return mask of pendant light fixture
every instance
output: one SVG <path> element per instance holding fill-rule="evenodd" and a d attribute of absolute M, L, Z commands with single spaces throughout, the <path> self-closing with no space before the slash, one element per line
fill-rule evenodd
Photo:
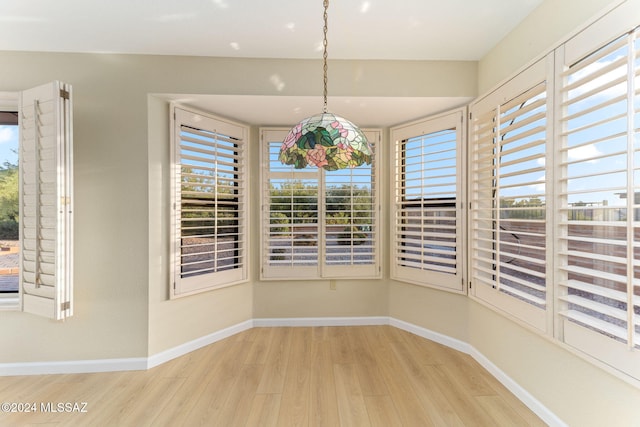
<path fill-rule="evenodd" d="M 363 164 L 371 164 L 372 149 L 363 132 L 351 122 L 328 111 L 327 106 L 327 86 L 328 82 L 327 45 L 328 17 L 327 13 L 329 1 L 323 0 L 324 11 L 323 44 L 324 105 L 322 113 L 305 118 L 291 129 L 282 144 L 279 159 L 283 164 L 293 165 L 297 170 L 309 166 L 321 167 L 327 170 L 335 170 L 359 166 Z"/>

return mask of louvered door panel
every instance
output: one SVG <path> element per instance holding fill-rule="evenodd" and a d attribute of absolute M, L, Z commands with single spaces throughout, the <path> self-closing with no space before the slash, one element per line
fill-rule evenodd
<path fill-rule="evenodd" d="M 23 310 L 55 319 L 62 319 L 72 314 L 72 214 L 71 195 L 72 185 L 71 112 L 70 86 L 57 82 L 23 92 L 21 102 L 21 118 L 20 122 L 21 136 L 20 161 L 21 169 L 21 200 L 20 204 L 22 252 L 21 274 Z"/>

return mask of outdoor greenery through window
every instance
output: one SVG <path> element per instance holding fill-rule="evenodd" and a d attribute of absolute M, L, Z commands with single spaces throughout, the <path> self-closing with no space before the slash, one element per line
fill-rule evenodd
<path fill-rule="evenodd" d="M 379 273 L 376 247 L 378 231 L 377 181 L 375 171 L 375 160 L 369 165 L 332 171 L 314 167 L 299 169 L 279 163 L 278 156 L 286 131 L 262 129 L 264 171 L 263 176 L 264 205 L 263 214 L 263 277 L 295 278 L 299 275 L 309 278 L 332 277 L 376 277 Z M 377 133 L 370 132 L 367 136 L 374 143 Z"/>
<path fill-rule="evenodd" d="M 19 289 L 19 199 L 18 150 L 19 146 L 18 123 L 18 113 L 13 111 L 0 111 L 0 296 L 17 294 Z"/>

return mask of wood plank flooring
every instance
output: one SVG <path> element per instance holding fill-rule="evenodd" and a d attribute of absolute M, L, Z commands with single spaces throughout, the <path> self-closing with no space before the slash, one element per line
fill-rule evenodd
<path fill-rule="evenodd" d="M 295 327 L 254 328 L 203 348 L 147 371 L 8 377 L 0 377 L 0 402 L 34 405 L 29 413 L 0 413 L 0 426 L 224 426 L 380 426 L 384 427 L 403 426 L 541 426 L 546 425 L 469 356 L 390 326 L 359 326 L 355 327 Z"/>

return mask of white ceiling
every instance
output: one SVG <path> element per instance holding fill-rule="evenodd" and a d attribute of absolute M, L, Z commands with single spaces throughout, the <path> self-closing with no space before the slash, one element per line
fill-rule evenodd
<path fill-rule="evenodd" d="M 86 52 L 273 58 L 321 58 L 323 0 L 0 0 L 0 50 L 19 51 Z M 543 1 L 537 0 L 332 0 L 329 7 L 328 59 L 441 60 L 479 60 Z M 455 98 L 347 98 L 330 100 L 330 110 L 348 118 L 360 126 L 395 124 L 465 103 L 469 99 Z M 303 97 L 234 97 L 243 103 L 235 116 L 228 97 L 205 97 L 191 96 L 192 105 L 218 110 L 223 101 L 228 115 L 249 123 L 272 125 L 292 123 L 321 109 L 321 100 Z M 272 108 L 275 101 L 279 108 Z"/>
<path fill-rule="evenodd" d="M 322 0 L 11 0 L 0 0 L 0 50 L 71 52 L 103 52 L 178 55 L 289 58 L 319 58 L 322 38 Z M 543 0 L 332 0 L 329 7 L 329 57 L 336 59 L 464 60 L 479 60 Z"/>

